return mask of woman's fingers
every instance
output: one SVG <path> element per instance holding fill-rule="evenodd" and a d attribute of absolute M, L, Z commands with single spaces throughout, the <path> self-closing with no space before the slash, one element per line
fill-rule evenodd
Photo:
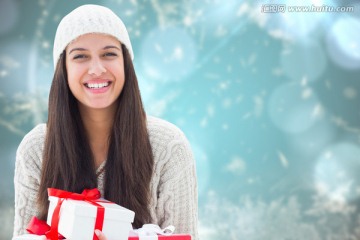
<path fill-rule="evenodd" d="M 100 240 L 107 240 L 107 238 L 105 236 L 100 230 L 96 229 L 95 232 L 95 233 L 99 239 Z"/>

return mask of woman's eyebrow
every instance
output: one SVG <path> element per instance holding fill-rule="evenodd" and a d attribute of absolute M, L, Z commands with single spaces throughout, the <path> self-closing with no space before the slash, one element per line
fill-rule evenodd
<path fill-rule="evenodd" d="M 74 51 L 87 51 L 87 49 L 83 48 L 73 48 L 73 49 L 69 51 L 69 55 L 70 54 Z"/>
<path fill-rule="evenodd" d="M 119 47 L 111 45 L 107 45 L 109 46 L 106 46 L 102 49 L 104 50 L 111 49 L 113 48 L 118 50 L 121 51 L 121 49 Z M 74 48 L 70 50 L 69 53 L 70 54 L 74 51 L 87 51 L 87 49 L 83 48 Z"/>
<path fill-rule="evenodd" d="M 105 50 L 109 49 L 114 48 L 120 51 L 122 50 L 119 48 L 119 47 L 111 45 L 107 46 L 106 46 L 102 49 Z"/>

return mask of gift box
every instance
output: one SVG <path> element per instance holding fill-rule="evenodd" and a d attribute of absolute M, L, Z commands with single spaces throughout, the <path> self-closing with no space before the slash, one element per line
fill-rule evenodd
<path fill-rule="evenodd" d="M 60 194 L 49 194 L 49 202 L 50 200 L 47 222 L 48 225 L 54 228 L 54 224 L 57 224 L 58 233 L 62 234 L 66 239 L 83 240 L 97 239 L 94 235 L 94 230 L 99 229 L 104 233 L 108 240 L 127 240 L 129 235 L 129 231 L 132 230 L 132 223 L 134 219 L 135 213 L 132 211 L 111 202 L 100 199 L 90 200 L 86 198 L 83 200 L 75 200 L 68 196 L 65 198 L 60 198 L 55 196 L 63 196 Z M 54 217 L 59 220 L 54 223 L 53 214 L 58 214 Z M 103 217 L 99 216 L 99 210 L 102 211 Z M 103 218 L 101 220 L 100 229 L 99 227 L 99 218 Z M 60 209 L 55 209 L 59 207 L 59 202 L 61 206 Z"/>
<path fill-rule="evenodd" d="M 141 228 L 130 231 L 130 235 L 128 239 L 129 240 L 191 240 L 191 235 L 187 234 L 173 234 L 175 230 L 175 227 L 171 225 L 163 229 L 161 229 L 158 225 L 152 224 L 144 224 Z"/>
<path fill-rule="evenodd" d="M 18 236 L 12 238 L 12 240 L 46 240 L 46 239 L 45 235 L 28 234 L 27 234 L 22 235 Z"/>
<path fill-rule="evenodd" d="M 130 240 L 191 240 L 191 235 L 185 234 L 173 234 L 171 235 L 166 235 L 148 236 L 131 236 L 127 239 Z"/>

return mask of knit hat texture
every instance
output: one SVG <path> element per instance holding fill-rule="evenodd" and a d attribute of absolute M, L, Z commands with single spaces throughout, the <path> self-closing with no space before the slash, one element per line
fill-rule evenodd
<path fill-rule="evenodd" d="M 83 5 L 75 9 L 63 18 L 59 24 L 55 36 L 53 52 L 53 59 L 54 67 L 56 68 L 57 63 L 61 54 L 68 44 L 80 36 L 89 33 L 101 33 L 110 35 L 118 39 L 121 43 L 125 45 L 132 59 L 134 58 L 133 52 L 129 36 L 125 26 L 121 19 L 112 11 L 108 8 L 98 5 L 86 4 L 88 5 Z"/>

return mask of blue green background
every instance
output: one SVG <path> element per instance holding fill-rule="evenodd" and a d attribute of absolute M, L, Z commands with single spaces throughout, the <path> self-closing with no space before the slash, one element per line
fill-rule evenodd
<path fill-rule="evenodd" d="M 195 153 L 199 190 L 199 229 L 201 240 L 220 239 L 332 239 L 360 239 L 360 116 L 359 105 L 360 83 L 360 5 L 358 1 L 304 0 L 277 1 L 265 0 L 178 0 L 135 0 L 129 1 L 113 0 L 89 1 L 1 0 L 0 5 L 0 187 L 0 239 L 10 239 L 12 234 L 14 207 L 13 177 L 16 149 L 23 136 L 37 124 L 46 121 L 48 95 L 53 73 L 52 46 L 57 25 L 63 16 L 77 6 L 87 3 L 96 3 L 109 7 L 120 16 L 127 26 L 135 53 L 134 62 L 147 114 L 163 118 L 179 126 L 187 136 Z M 352 7 L 349 11 L 333 12 L 292 12 L 275 13 L 261 12 L 267 4 L 285 4 L 285 7 L 318 5 L 336 7 Z"/>

